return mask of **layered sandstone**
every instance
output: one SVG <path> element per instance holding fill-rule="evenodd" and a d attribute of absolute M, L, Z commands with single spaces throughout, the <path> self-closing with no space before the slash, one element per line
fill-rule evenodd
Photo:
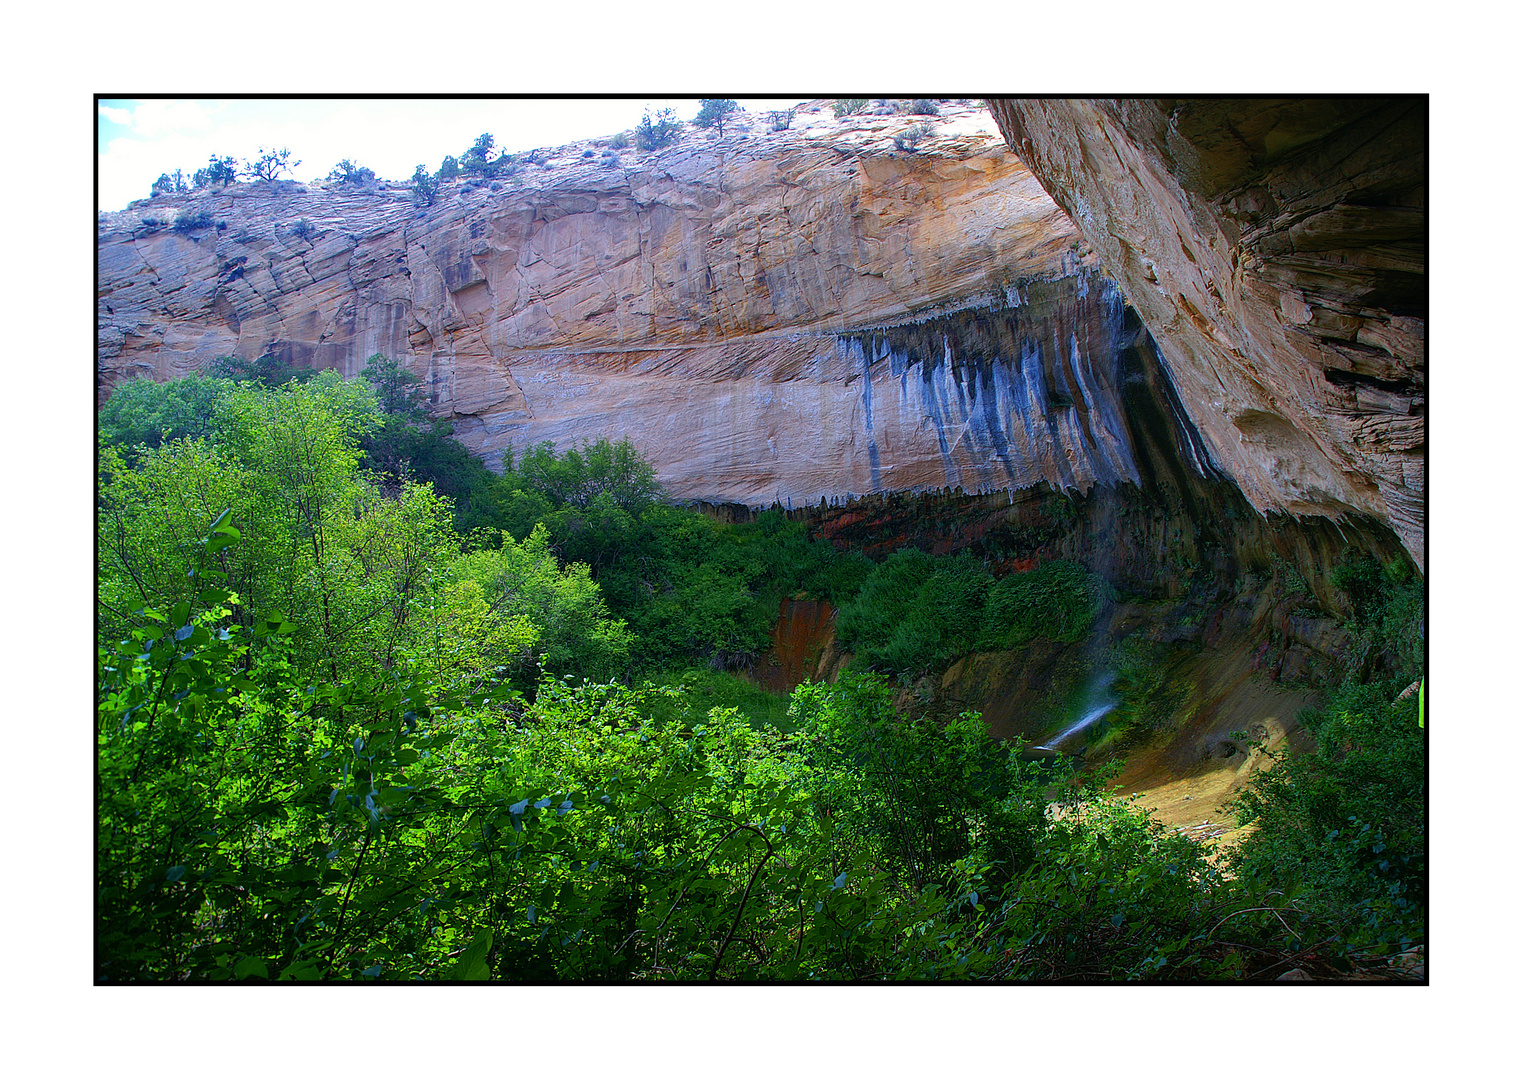
<path fill-rule="evenodd" d="M 1076 224 L 1160 346 L 1174 382 L 1215 463 L 1232 476 L 1257 508 L 1340 519 L 1353 511 L 1389 523 L 1420 567 L 1424 561 L 1425 423 L 1426 101 L 1412 98 L 1337 99 L 1129 100 L 991 100 L 990 107 L 1008 141 Z"/>
<path fill-rule="evenodd" d="M 450 182 L 431 208 L 414 207 L 404 186 L 235 185 L 221 192 L 149 199 L 100 219 L 99 364 L 102 393 L 122 377 L 170 378 L 201 370 L 222 354 L 358 373 L 374 352 L 398 358 L 426 380 L 437 415 L 454 420 L 457 437 L 494 466 L 506 447 L 598 437 L 632 438 L 676 497 L 759 505 L 813 503 L 881 491 L 1088 485 L 1136 478 L 1125 434 L 1116 430 L 1112 362 L 1121 320 L 1116 290 L 1098 276 L 1076 232 L 978 108 L 952 106 L 912 149 L 902 136 L 924 117 L 835 117 L 818 104 L 782 133 L 738 124 L 721 139 L 691 131 L 674 147 L 648 154 L 566 146 L 501 182 Z M 214 224 L 185 233 L 166 226 L 187 210 L 208 213 Z"/>

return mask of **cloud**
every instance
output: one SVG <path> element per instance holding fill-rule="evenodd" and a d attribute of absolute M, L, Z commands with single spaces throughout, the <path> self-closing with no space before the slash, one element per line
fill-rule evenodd
<path fill-rule="evenodd" d="M 158 138 L 180 133 L 206 131 L 212 127 L 219 107 L 216 103 L 191 100 L 147 100 L 136 103 L 130 126 L 134 133 L 149 138 Z"/>
<path fill-rule="evenodd" d="M 102 104 L 98 106 L 98 114 L 115 124 L 125 126 L 130 126 L 132 119 L 132 113 L 129 109 L 116 108 Z"/>

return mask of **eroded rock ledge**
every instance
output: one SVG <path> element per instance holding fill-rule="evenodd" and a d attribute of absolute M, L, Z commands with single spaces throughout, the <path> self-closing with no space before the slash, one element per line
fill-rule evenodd
<path fill-rule="evenodd" d="M 494 468 L 507 447 L 599 437 L 632 438 L 676 498 L 722 503 L 812 505 L 868 494 L 959 489 L 968 493 L 1137 482 L 1139 436 L 1120 419 L 1120 355 L 1157 343 L 1180 410 L 1181 453 L 1201 475 L 1225 472 L 1261 511 L 1390 522 L 1420 566 L 1423 560 L 1423 193 L 1424 101 L 992 102 L 1006 136 L 1036 167 L 1034 178 L 980 108 L 952 106 L 913 150 L 895 142 L 918 117 L 832 117 L 827 103 L 814 103 L 788 132 L 738 125 L 722 139 L 691 132 L 668 151 L 611 153 L 587 142 L 553 150 L 506 181 L 449 183 L 432 208 L 415 208 L 404 185 L 257 184 L 142 202 L 100 219 L 98 370 L 102 397 L 120 378 L 185 376 L 228 354 L 357 374 L 373 352 L 396 357 L 427 381 L 434 409 Z M 184 211 L 207 214 L 213 224 L 181 232 L 169 226 Z"/>
<path fill-rule="evenodd" d="M 1193 100 L 991 100 L 990 107 L 1009 143 L 1073 220 L 1158 342 L 1181 398 L 1213 457 L 1259 509 L 1338 519 L 1359 512 L 1389 523 L 1419 566 L 1424 565 L 1426 154 L 1427 102 L 1420 98 Z"/>
<path fill-rule="evenodd" d="M 1135 477 L 1124 433 L 1113 430 L 1112 362 L 1122 321 L 1116 289 L 1099 277 L 1078 233 L 1005 144 L 982 109 L 952 106 L 911 152 L 893 141 L 921 117 L 833 117 L 821 102 L 789 131 L 689 136 L 665 152 L 584 157 L 579 143 L 501 183 L 447 185 L 432 208 L 414 208 L 402 184 L 363 190 L 296 183 L 236 185 L 222 192 L 148 199 L 100 220 L 99 365 L 102 395 L 121 377 L 173 378 L 203 369 L 219 355 L 266 356 L 355 376 L 373 352 L 397 357 L 427 381 L 436 414 L 454 420 L 458 438 L 494 466 L 508 445 L 626 435 L 650 458 L 675 497 L 752 504 L 814 504 L 871 492 L 957 488 L 976 492 L 1037 484 L 1074 487 Z M 205 212 L 215 223 L 183 233 L 169 226 L 182 211 Z"/>

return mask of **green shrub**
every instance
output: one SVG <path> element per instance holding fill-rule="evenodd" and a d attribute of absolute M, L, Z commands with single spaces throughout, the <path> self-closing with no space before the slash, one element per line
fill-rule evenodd
<path fill-rule="evenodd" d="M 143 377 L 127 380 L 117 385 L 97 416 L 97 430 L 101 446 L 129 447 L 138 445 L 154 448 L 175 439 L 212 437 L 216 430 L 218 410 L 233 384 L 230 380 L 194 375 L 186 378 L 162 383 Z"/>
<path fill-rule="evenodd" d="M 463 554 L 449 564 L 447 581 L 472 580 L 480 589 L 488 611 L 496 615 L 523 615 L 539 631 L 533 654 L 554 674 L 605 682 L 626 672 L 632 639 L 622 620 L 612 618 L 598 588 L 585 565 L 570 565 L 563 570 L 549 547 L 549 532 L 539 525 L 521 545 L 506 538 L 499 548 Z"/>
<path fill-rule="evenodd" d="M 609 138 L 607 146 L 614 150 L 620 150 L 628 148 L 631 143 L 629 134 L 625 132 L 619 132 Z"/>
<path fill-rule="evenodd" d="M 813 790 L 818 812 L 831 820 L 841 842 L 880 853 L 917 889 L 944 880 L 952 865 L 982 844 L 984 857 L 999 861 L 1006 878 L 1028 866 L 1036 835 L 1045 823 L 1045 798 L 1040 786 L 1029 781 L 1010 747 L 992 740 L 977 713 L 964 713 L 943 724 L 925 716 L 915 719 L 898 715 L 892 707 L 893 690 L 880 676 L 848 673 L 835 684 L 807 684 L 795 689 L 789 713 L 814 765 Z"/>
<path fill-rule="evenodd" d="M 228 379 L 236 383 L 258 383 L 270 388 L 278 387 L 294 380 L 303 384 L 318 374 L 313 369 L 297 369 L 292 367 L 288 360 L 271 354 L 265 354 L 251 361 L 233 355 L 216 358 L 208 369 L 208 374 L 216 378 Z"/>
<path fill-rule="evenodd" d="M 281 173 L 290 171 L 301 164 L 300 159 L 292 160 L 290 151 L 287 147 L 277 150 L 260 147 L 258 157 L 244 162 L 244 171 L 256 179 L 271 182 L 279 178 Z"/>
<path fill-rule="evenodd" d="M 427 207 L 432 205 L 438 193 L 439 181 L 428 173 L 424 165 L 418 164 L 411 179 L 411 197 L 416 204 L 423 207 Z"/>
<path fill-rule="evenodd" d="M 738 102 L 732 99 L 705 99 L 700 101 L 702 107 L 692 123 L 701 128 L 717 127 L 718 136 L 723 137 L 725 121 L 739 109 Z"/>
<path fill-rule="evenodd" d="M 194 187 L 199 188 L 213 184 L 221 184 L 224 188 L 237 179 L 239 168 L 235 158 L 228 156 L 220 157 L 214 154 L 209 158 L 208 165 L 196 171 L 193 176 Z"/>
<path fill-rule="evenodd" d="M 1398 951 L 1424 939 L 1426 915 L 1426 738 L 1418 724 L 1416 696 L 1398 702 L 1402 680 L 1345 685 L 1324 708 L 1302 713 L 1302 723 L 1316 736 L 1317 748 L 1314 754 L 1283 756 L 1275 769 L 1257 773 L 1234 807 L 1239 823 L 1255 825 L 1255 831 L 1232 853 L 1231 862 L 1238 874 L 1285 889 L 1304 889 L 1303 904 L 1336 930 L 1340 947 L 1352 950 Z"/>
<path fill-rule="evenodd" d="M 1109 662 L 1115 674 L 1112 690 L 1117 702 L 1115 709 L 1106 717 L 1106 722 L 1120 733 L 1131 732 L 1153 733 L 1173 729 L 1182 719 L 1189 691 L 1171 678 L 1181 653 L 1170 646 L 1152 641 L 1142 634 L 1135 634 L 1110 648 Z"/>
<path fill-rule="evenodd" d="M 368 357 L 361 376 L 375 389 L 379 406 L 384 413 L 410 419 L 421 419 L 427 416 L 426 394 L 422 386 L 423 380 L 394 360 L 379 352 Z"/>
<path fill-rule="evenodd" d="M 866 110 L 869 102 L 868 98 L 842 98 L 833 103 L 832 108 L 834 115 L 838 118 L 848 115 L 854 115 L 859 114 Z"/>
<path fill-rule="evenodd" d="M 915 148 L 921 141 L 934 133 L 934 127 L 929 124 L 922 123 L 910 126 L 903 132 L 894 136 L 893 141 L 896 148 L 903 152 L 913 152 Z"/>
<path fill-rule="evenodd" d="M 373 183 L 376 179 L 375 172 L 367 167 L 360 166 L 350 159 L 346 158 L 338 162 L 327 176 L 328 180 L 357 186 L 361 186 Z"/>
<path fill-rule="evenodd" d="M 654 469 L 627 439 L 612 445 L 606 438 L 578 445 L 557 456 L 554 443 L 544 442 L 531 447 L 518 464 L 516 473 L 526 487 L 544 496 L 553 507 L 567 506 L 585 510 L 600 496 L 607 495 L 616 506 L 627 513 L 638 515 L 662 495 L 662 488 L 655 478 Z M 511 449 L 504 455 L 505 467 L 512 470 Z"/>
<path fill-rule="evenodd" d="M 643 152 L 662 148 L 673 144 L 681 134 L 682 124 L 672 109 L 662 109 L 654 120 L 648 108 L 634 131 L 634 144 L 636 149 Z"/>
<path fill-rule="evenodd" d="M 1011 648 L 1037 637 L 1065 643 L 1077 642 L 1087 633 L 1102 609 L 1107 591 L 1103 581 L 1078 564 L 1054 559 L 1027 572 L 1010 575 L 997 581 L 989 591 L 984 610 L 984 629 L 980 639 L 980 648 Z"/>
<path fill-rule="evenodd" d="M 291 228 L 292 234 L 304 241 L 310 242 L 317 234 L 317 228 L 306 218 L 302 216 Z"/>
<path fill-rule="evenodd" d="M 796 113 L 796 108 L 790 108 L 785 110 L 775 111 L 770 114 L 770 131 L 777 132 L 790 129 Z"/>
<path fill-rule="evenodd" d="M 195 211 L 183 211 L 176 218 L 172 227 L 176 232 L 185 233 L 215 225 L 213 217 L 207 210 L 197 210 Z"/>

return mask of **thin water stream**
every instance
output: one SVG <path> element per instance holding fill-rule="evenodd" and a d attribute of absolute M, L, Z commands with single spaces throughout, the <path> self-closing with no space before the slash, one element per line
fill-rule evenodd
<path fill-rule="evenodd" d="M 1035 750 L 1060 751 L 1064 743 L 1073 740 L 1116 708 L 1118 703 L 1111 699 L 1110 688 L 1115 676 L 1113 672 L 1106 672 L 1097 678 L 1091 685 L 1079 710 L 1079 718 L 1056 735 L 1031 748 Z"/>

